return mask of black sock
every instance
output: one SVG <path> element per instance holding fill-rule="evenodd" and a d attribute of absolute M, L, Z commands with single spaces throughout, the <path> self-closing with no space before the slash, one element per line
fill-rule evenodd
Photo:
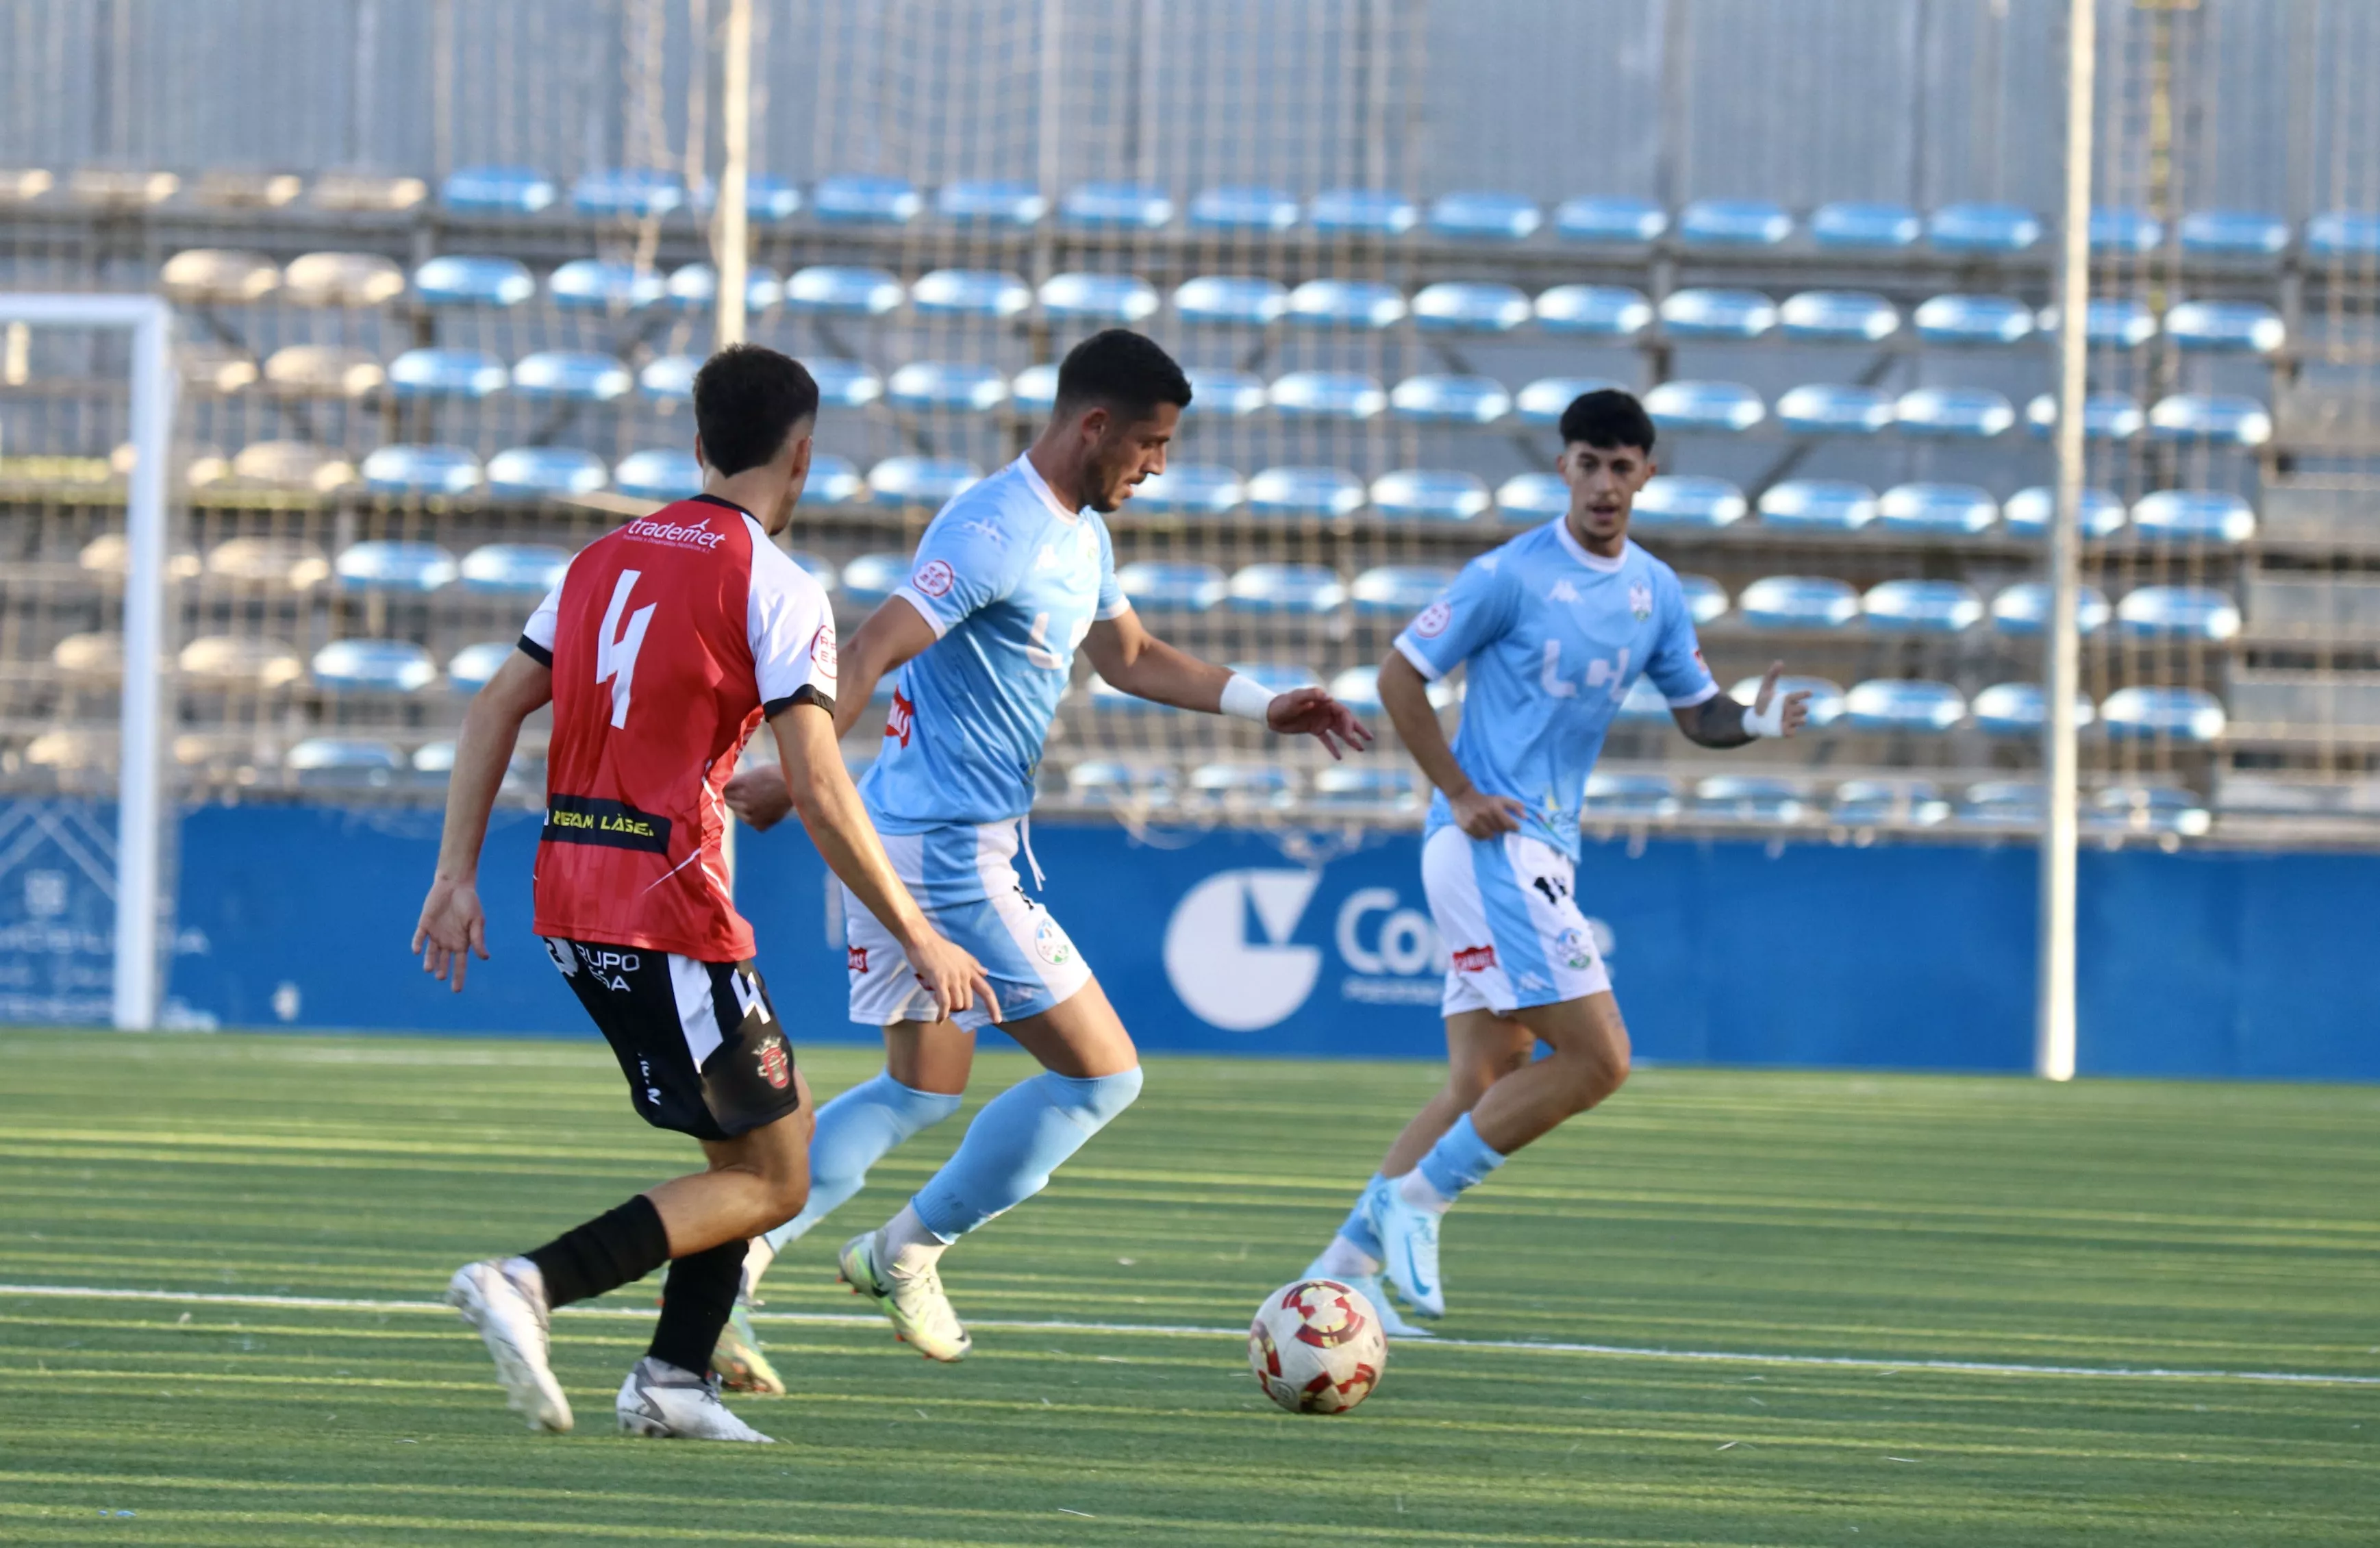
<path fill-rule="evenodd" d="M 549 1306 L 557 1307 L 586 1299 L 645 1276 L 669 1259 L 668 1234 L 654 1204 L 641 1194 L 525 1254 L 541 1271 Z"/>
<path fill-rule="evenodd" d="M 649 1351 L 650 1357 L 698 1375 L 710 1371 L 711 1355 L 739 1294 L 747 1242 L 740 1237 L 713 1248 L 673 1260 L 665 1284 L 662 1311 Z"/>

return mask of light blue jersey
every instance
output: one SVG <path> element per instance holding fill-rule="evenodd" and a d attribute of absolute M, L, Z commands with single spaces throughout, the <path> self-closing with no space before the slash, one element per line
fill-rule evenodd
<path fill-rule="evenodd" d="M 1467 688 L 1453 755 L 1477 789 L 1521 800 L 1529 810 L 1524 831 L 1577 859 L 1583 791 L 1611 721 L 1638 676 L 1648 674 L 1672 707 L 1697 705 L 1720 692 L 1701 657 L 1690 613 L 1673 569 L 1630 542 L 1616 560 L 1589 554 L 1560 518 L 1473 560 L 1442 596 L 1416 616 L 1396 639 L 1397 650 L 1432 682 L 1468 662 Z M 1430 803 L 1425 838 L 1451 823 L 1450 805 L 1441 792 Z"/>
<path fill-rule="evenodd" d="M 957 494 L 935 518 L 919 544 L 911 578 L 897 592 L 935 628 L 939 640 L 901 668 L 880 753 L 859 785 L 866 804 L 880 831 L 907 834 L 946 825 L 1014 822 L 1029 810 L 1045 740 L 1069 678 L 1075 651 L 1095 620 L 1115 618 L 1129 607 L 1116 578 L 1111 536 L 1096 512 L 1068 513 L 1026 457 Z"/>

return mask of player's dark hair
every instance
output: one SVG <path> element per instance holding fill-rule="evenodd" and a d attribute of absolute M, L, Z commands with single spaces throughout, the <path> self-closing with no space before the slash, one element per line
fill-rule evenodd
<path fill-rule="evenodd" d="M 1559 430 L 1563 445 L 1582 443 L 1602 449 L 1637 447 L 1649 453 L 1655 445 L 1656 427 L 1638 398 L 1632 394 L 1613 387 L 1582 394 L 1570 403 L 1560 417 Z"/>
<path fill-rule="evenodd" d="M 730 346 L 712 354 L 697 372 L 692 387 L 694 416 L 705 457 L 711 469 L 728 477 L 768 463 L 779 453 L 795 426 L 817 416 L 820 390 L 808 370 L 793 358 L 763 346 L 746 343 Z"/>
<path fill-rule="evenodd" d="M 1192 387 L 1178 363 L 1154 341 L 1131 330 L 1119 328 L 1100 331 L 1073 347 L 1060 366 L 1055 399 L 1056 410 L 1062 415 L 1105 406 L 1132 422 L 1150 418 L 1162 402 L 1187 408 L 1192 399 Z"/>

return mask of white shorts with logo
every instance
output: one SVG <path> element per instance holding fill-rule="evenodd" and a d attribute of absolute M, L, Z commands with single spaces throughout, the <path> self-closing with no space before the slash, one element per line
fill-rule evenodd
<path fill-rule="evenodd" d="M 936 929 L 981 962 L 998 996 L 1002 1020 L 1012 1020 L 1048 1010 L 1080 990 L 1093 976 L 1077 948 L 1048 910 L 1026 894 L 1013 863 L 1020 843 L 1020 824 L 1014 821 L 977 825 L 957 824 L 908 835 L 886 834 L 881 836 L 892 866 Z M 897 942 L 848 889 L 842 890 L 850 981 L 850 1018 L 864 1025 L 887 1026 L 905 1020 L 931 1020 L 935 1014 L 932 997 L 918 981 Z M 954 1018 L 971 1031 L 991 1020 L 980 1004 Z"/>
<path fill-rule="evenodd" d="M 1451 824 L 1431 835 L 1424 846 L 1422 868 L 1425 891 L 1450 964 L 1441 1006 L 1445 1016 L 1484 1008 L 1502 1016 L 1517 1008 L 1555 1004 L 1609 991 L 1611 984 L 1589 925 L 1572 896 L 1574 868 L 1571 859 L 1548 843 L 1515 833 L 1476 841 Z"/>

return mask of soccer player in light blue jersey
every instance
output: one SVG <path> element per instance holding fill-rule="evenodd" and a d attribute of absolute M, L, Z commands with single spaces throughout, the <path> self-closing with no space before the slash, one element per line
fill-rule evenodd
<path fill-rule="evenodd" d="M 1132 1041 L 1065 931 L 1021 885 L 1014 867 L 1045 740 L 1079 648 L 1103 679 L 1125 692 L 1187 710 L 1241 715 L 1283 734 L 1313 734 L 1335 756 L 1371 738 L 1346 707 L 1317 687 L 1277 693 L 1152 638 L 1120 589 L 1103 513 L 1117 510 L 1144 478 L 1163 471 L 1167 446 L 1192 390 L 1177 364 L 1152 340 L 1119 328 L 1084 340 L 1062 362 L 1051 421 L 1024 457 L 951 500 L 925 531 L 909 578 L 841 651 L 837 732 L 849 732 L 883 674 L 898 670 L 880 752 L 858 788 L 896 870 L 937 929 L 978 956 L 998 1001 L 941 1020 L 892 933 L 845 890 L 851 1017 L 886 1029 L 887 1070 L 832 1100 L 818 1115 L 809 1202 L 795 1220 L 752 1247 L 747 1295 L 771 1257 L 857 1190 L 875 1159 L 957 1108 L 970 1073 L 976 1030 L 996 1023 L 1045 1067 L 982 1108 L 951 1161 L 883 1228 L 851 1238 L 840 1254 L 844 1279 L 885 1310 L 900 1336 L 934 1359 L 960 1359 L 971 1343 L 941 1287 L 937 1261 L 951 1242 L 1040 1190 L 1055 1168 L 1135 1099 L 1142 1079 Z M 782 777 L 757 770 L 732 782 L 726 798 L 749 823 L 765 828 L 786 809 Z M 723 1338 L 714 1365 L 729 1383 L 764 1385 L 746 1321 Z"/>
<path fill-rule="evenodd" d="M 1719 750 L 1795 734 L 1806 717 L 1805 693 L 1777 694 L 1781 664 L 1772 665 L 1750 708 L 1723 694 L 1705 664 L 1676 573 L 1627 538 L 1633 499 L 1654 472 L 1654 425 L 1633 395 L 1610 389 L 1580 396 L 1561 416 L 1560 469 L 1571 491 L 1566 515 L 1477 557 L 1397 638 L 1378 679 L 1384 709 L 1435 791 L 1425 825 L 1422 882 L 1450 964 L 1442 1002 L 1451 1071 L 1445 1086 L 1408 1124 L 1310 1274 L 1351 1283 L 1376 1301 L 1390 1332 L 1416 1333 L 1380 1292 L 1381 1271 L 1415 1312 L 1441 1316 L 1438 1228 L 1447 1208 L 1519 1149 L 1612 1094 L 1628 1073 L 1629 1040 L 1596 945 L 1572 892 L 1585 786 L 1612 718 L 1640 676 L 1650 676 L 1689 739 Z M 1469 676 L 1459 728 L 1451 747 L 1428 700 L 1428 689 L 1461 665 Z"/>

